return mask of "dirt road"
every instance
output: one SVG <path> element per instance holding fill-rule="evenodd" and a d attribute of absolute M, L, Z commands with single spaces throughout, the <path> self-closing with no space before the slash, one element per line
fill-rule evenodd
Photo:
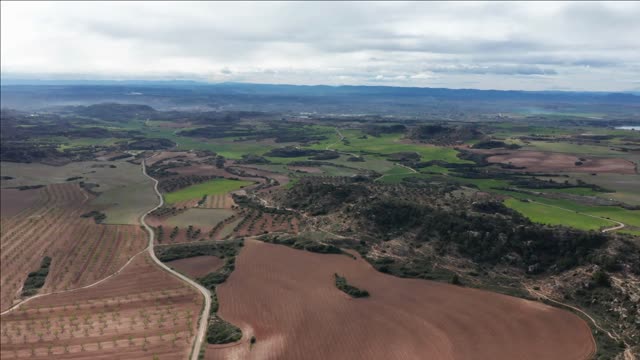
<path fill-rule="evenodd" d="M 154 250 L 154 244 L 155 234 L 153 230 L 145 221 L 146 216 L 153 211 L 161 207 L 165 203 L 162 196 L 158 189 L 158 181 L 146 173 L 146 167 L 144 159 L 141 163 L 143 174 L 149 178 L 154 182 L 154 189 L 160 201 L 158 205 L 144 214 L 140 219 L 142 226 L 146 229 L 149 234 L 149 245 L 147 249 L 151 258 L 162 268 L 190 285 L 199 291 L 205 297 L 205 305 L 203 308 L 198 325 L 198 329 L 190 357 L 191 360 L 197 360 L 205 338 L 207 329 L 209 315 L 211 307 L 211 293 L 204 287 L 185 276 L 173 270 L 159 260 L 156 256 Z"/>

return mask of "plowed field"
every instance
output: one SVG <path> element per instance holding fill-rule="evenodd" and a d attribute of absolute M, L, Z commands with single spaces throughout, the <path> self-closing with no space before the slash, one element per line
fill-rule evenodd
<path fill-rule="evenodd" d="M 203 299 L 196 291 L 156 266 L 145 253 L 136 257 L 121 273 L 91 288 L 40 297 L 1 317 L 1 359 L 27 358 L 59 359 L 185 359 L 190 352 Z"/>
<path fill-rule="evenodd" d="M 248 240 L 237 261 L 235 270 L 230 277 L 217 291 L 220 302 L 220 316 L 244 329 L 244 337 L 238 345 L 222 347 L 209 346 L 205 355 L 209 359 L 440 359 L 515 359 L 580 360 L 589 358 L 594 350 L 594 342 L 589 328 L 583 320 L 571 313 L 539 303 L 479 290 L 422 280 L 397 278 L 377 272 L 363 260 L 355 260 L 343 255 L 327 255 L 311 253 Z M 370 298 L 353 299 L 335 287 L 333 273 L 344 275 L 351 284 L 370 292 Z M 251 346 L 248 339 L 255 335 L 257 342 Z"/>
<path fill-rule="evenodd" d="M 36 270 L 44 256 L 50 256 L 52 260 L 49 273 L 41 293 L 77 288 L 94 282 L 115 273 L 135 254 L 143 250 L 147 241 L 147 236 L 138 226 L 128 225 L 108 225 L 96 224 L 92 218 L 84 218 L 80 216 L 92 209 L 87 205 L 91 197 L 74 183 L 48 185 L 41 189 L 27 191 L 28 196 L 36 196 L 36 199 L 30 199 L 24 209 L 17 212 L 2 213 L 0 244 L 1 251 L 0 266 L 0 310 L 6 310 L 18 299 L 23 284 L 29 272 Z"/>

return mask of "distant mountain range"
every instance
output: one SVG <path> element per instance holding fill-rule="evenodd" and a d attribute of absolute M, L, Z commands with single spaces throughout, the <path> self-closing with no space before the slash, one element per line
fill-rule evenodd
<path fill-rule="evenodd" d="M 222 110 L 246 110 L 298 112 L 307 111 L 338 113 L 419 114 L 428 111 L 444 112 L 437 107 L 447 107 L 446 114 L 456 109 L 467 111 L 472 108 L 486 112 L 494 108 L 500 112 L 531 107 L 546 107 L 545 111 L 562 112 L 577 106 L 586 107 L 602 106 L 615 107 L 621 105 L 633 108 L 633 113 L 637 113 L 640 106 L 640 94 L 623 92 L 517 91 L 406 87 L 378 86 L 351 86 L 255 84 L 251 83 L 210 83 L 181 80 L 166 81 L 104 80 L 29 80 L 4 78 L 1 83 L 3 107 L 31 108 L 51 106 L 85 104 L 109 101 L 114 102 L 147 104 L 159 108 L 173 108 L 177 107 Z M 583 112 L 589 112 L 595 109 L 579 109 Z"/>
<path fill-rule="evenodd" d="M 471 96 L 477 99 L 478 97 L 491 98 L 498 96 L 510 98 L 523 97 L 527 98 L 540 96 L 547 97 L 552 96 L 557 98 L 558 96 L 576 98 L 586 97 L 591 98 L 613 97 L 623 99 L 631 99 L 640 96 L 640 92 L 598 92 L 576 91 L 538 91 L 504 90 L 457 89 L 443 88 L 349 85 L 332 86 L 328 85 L 298 85 L 243 83 L 234 82 L 212 83 L 187 80 L 52 80 L 17 79 L 8 78 L 0 80 L 2 86 L 24 85 L 37 86 L 113 86 L 158 87 L 195 87 L 221 90 L 225 92 L 251 94 L 274 95 L 307 95 L 320 96 L 343 95 L 376 95 L 417 96 L 456 97 L 463 98 Z"/>

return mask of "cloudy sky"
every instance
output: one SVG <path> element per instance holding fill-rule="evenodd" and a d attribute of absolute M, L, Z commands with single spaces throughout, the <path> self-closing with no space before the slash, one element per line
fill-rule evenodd
<path fill-rule="evenodd" d="M 229 81 L 300 84 L 352 84 L 498 89 L 558 90 L 639 90 L 640 83 L 640 3 L 503 3 L 363 3 L 300 3 L 146 2 L 98 3 L 90 2 L 46 3 L 1 1 L 1 70 L 3 78 L 95 79 L 186 79 L 216 82 Z"/>

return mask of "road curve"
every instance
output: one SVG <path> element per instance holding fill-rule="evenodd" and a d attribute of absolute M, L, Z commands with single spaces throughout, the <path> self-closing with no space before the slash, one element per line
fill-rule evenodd
<path fill-rule="evenodd" d="M 151 258 L 163 269 L 189 284 L 191 286 L 198 290 L 205 297 L 205 305 L 199 320 L 199 326 L 191 353 L 190 360 L 198 360 L 200 349 L 202 348 L 206 334 L 208 322 L 208 319 L 211 307 L 211 294 L 207 289 L 185 276 L 171 269 L 157 258 L 154 251 L 155 234 L 153 230 L 145 221 L 146 216 L 153 211 L 161 207 L 164 203 L 163 198 L 158 189 L 158 181 L 146 173 L 146 158 L 141 162 L 143 174 L 154 182 L 154 190 L 160 200 L 158 205 L 141 216 L 140 222 L 149 234 L 149 245 L 147 249 Z"/>

